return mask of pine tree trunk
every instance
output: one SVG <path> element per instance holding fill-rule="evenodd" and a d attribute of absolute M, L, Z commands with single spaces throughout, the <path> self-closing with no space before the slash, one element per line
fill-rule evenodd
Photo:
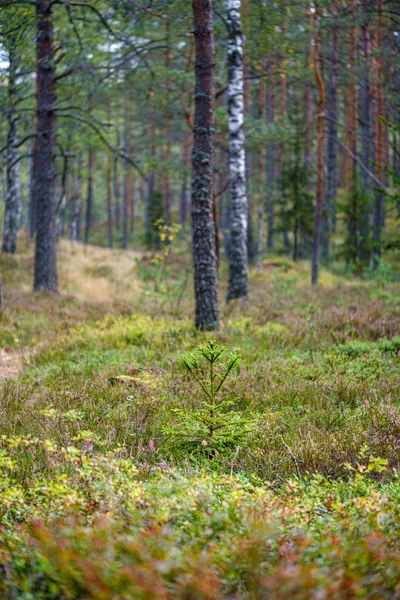
<path fill-rule="evenodd" d="M 382 54 L 383 34 L 382 0 L 378 0 L 377 9 L 378 13 L 377 34 L 377 67 L 377 86 L 376 129 L 377 134 L 376 139 L 376 176 L 381 182 L 382 178 L 383 137 L 383 124 L 381 119 L 383 115 L 383 59 Z M 373 266 L 375 270 L 378 267 L 381 256 L 381 235 L 383 204 L 383 192 L 379 188 L 375 193 L 375 204 L 373 230 L 374 241 L 373 256 Z"/>
<path fill-rule="evenodd" d="M 243 84 L 243 38 L 241 26 L 240 7 L 240 0 L 226 0 L 226 7 L 228 30 L 228 112 L 229 134 L 229 175 L 231 199 L 231 208 L 230 212 L 231 226 L 229 261 L 229 273 L 227 301 L 238 298 L 247 300 L 248 294 L 248 264 L 247 231 L 248 208 L 246 188 L 246 177 L 244 125 Z"/>
<path fill-rule="evenodd" d="M 362 64 L 360 96 L 360 117 L 359 119 L 361 131 L 361 162 L 369 168 L 371 158 L 371 89 L 369 76 L 370 68 L 370 36 L 369 27 L 371 6 L 370 5 L 370 0 L 360 0 L 360 5 L 362 17 L 360 32 L 360 44 Z M 363 196 L 363 206 L 360 212 L 360 229 L 359 258 L 362 263 L 368 264 L 370 260 L 369 240 L 370 220 L 370 208 L 369 197 L 371 193 L 372 181 L 363 168 L 360 172 L 361 178 L 361 189 Z"/>
<path fill-rule="evenodd" d="M 324 199 L 322 222 L 322 228 L 324 233 L 321 245 L 321 259 L 327 258 L 329 254 L 330 237 L 330 233 L 335 230 L 335 222 L 338 167 L 338 106 L 337 83 L 338 53 L 338 27 L 336 23 L 332 27 L 330 49 L 330 62 L 329 81 L 327 93 L 327 135 L 326 158 L 326 183 Z"/>
<path fill-rule="evenodd" d="M 131 118 L 131 103 L 132 105 L 131 88 L 129 82 L 126 82 L 127 87 L 127 91 L 125 99 L 124 130 L 124 135 L 125 139 L 124 146 L 125 156 L 127 157 L 124 161 L 124 185 L 123 208 L 123 220 L 122 224 L 123 230 L 122 248 L 127 250 L 128 240 L 128 235 L 130 220 L 130 214 L 132 207 L 132 191 L 133 187 L 132 182 L 132 172 L 129 160 L 131 157 L 131 129 L 132 125 Z"/>
<path fill-rule="evenodd" d="M 319 53 L 320 46 L 319 25 L 319 4 L 314 1 L 314 37 L 313 58 L 314 72 L 319 94 L 317 104 L 317 186 L 315 216 L 313 239 L 312 264 L 312 284 L 318 284 L 319 262 L 319 255 L 321 215 L 323 199 L 324 179 L 324 124 L 325 92 L 324 83 L 321 75 L 319 62 L 320 58 Z"/>
<path fill-rule="evenodd" d="M 120 187 L 118 163 L 118 156 L 115 156 L 113 163 L 113 172 L 114 196 L 115 200 L 114 205 L 115 225 L 118 230 L 120 228 L 121 220 L 120 192 Z"/>
<path fill-rule="evenodd" d="M 271 137 L 268 142 L 267 151 L 267 178 L 266 187 L 267 209 L 267 249 L 271 251 L 274 247 L 274 190 L 275 168 L 275 147 L 274 142 Z M 272 77 L 272 60 L 268 59 L 268 79 L 267 102 L 267 122 L 269 132 L 271 136 L 271 129 L 273 125 L 275 116 L 275 82 Z"/>
<path fill-rule="evenodd" d="M 259 174 L 258 197 L 257 224 L 257 242 L 256 265 L 257 271 L 261 273 L 262 262 L 263 240 L 263 223 L 265 208 L 264 196 L 265 192 L 266 155 L 264 143 L 262 141 L 259 153 Z M 261 77 L 259 84 L 259 116 L 262 126 L 264 126 L 266 119 L 266 94 L 265 79 Z M 261 72 L 263 69 L 264 63 L 261 61 Z"/>
<path fill-rule="evenodd" d="M 108 247 L 111 248 L 113 247 L 112 209 L 112 157 L 109 151 L 107 159 L 106 187 L 107 201 L 107 223 L 108 243 Z"/>
<path fill-rule="evenodd" d="M 219 325 L 217 259 L 215 243 L 215 230 L 213 214 L 214 137 L 215 131 L 214 121 L 215 99 L 215 61 L 213 19 L 213 0 L 192 0 L 194 19 L 195 57 L 195 99 L 194 142 L 192 160 L 192 204 L 191 208 L 192 224 L 192 245 L 194 265 L 194 282 L 196 310 L 195 317 L 196 327 L 208 330 L 217 329 Z"/>
<path fill-rule="evenodd" d="M 36 239 L 34 273 L 34 289 L 58 292 L 56 246 L 56 203 L 56 166 L 55 162 L 56 154 L 56 88 L 53 38 L 52 5 L 45 0 L 36 0 L 36 58 L 37 80 L 36 93 L 37 115 L 37 143 L 35 147 L 33 185 L 33 196 L 36 206 Z"/>
<path fill-rule="evenodd" d="M 93 178 L 94 156 L 93 149 L 89 147 L 88 154 L 88 169 L 87 192 L 86 204 L 85 227 L 85 234 L 84 241 L 87 246 L 89 239 L 90 230 L 92 226 L 93 212 Z"/>
<path fill-rule="evenodd" d="M 351 0 L 351 17 L 353 24 L 350 31 L 348 68 L 350 80 L 348 86 L 348 93 L 346 90 L 346 97 L 348 94 L 347 129 L 347 145 L 353 156 L 348 153 L 347 160 L 347 173 L 350 196 L 348 215 L 348 247 L 349 245 L 348 259 L 354 261 L 357 259 L 359 242 L 358 237 L 358 214 L 359 212 L 357 188 L 357 165 L 356 161 L 353 157 L 357 155 L 357 106 L 356 75 L 355 71 L 356 67 L 356 56 L 357 46 L 355 21 L 356 17 L 356 9 L 355 0 Z"/>
<path fill-rule="evenodd" d="M 82 204 L 82 170 L 83 158 L 81 152 L 77 158 L 77 168 L 75 176 L 75 196 L 73 205 L 72 209 L 71 230 L 71 241 L 74 243 L 80 239 L 80 227 Z"/>
<path fill-rule="evenodd" d="M 9 101 L 8 118 L 7 151 L 6 182 L 6 194 L 4 214 L 4 222 L 2 252 L 15 254 L 17 245 L 17 235 L 21 211 L 21 192 L 20 169 L 20 159 L 18 147 L 18 114 L 16 111 L 17 104 L 16 91 L 16 70 L 14 50 L 9 51 L 9 69 L 8 92 Z"/>

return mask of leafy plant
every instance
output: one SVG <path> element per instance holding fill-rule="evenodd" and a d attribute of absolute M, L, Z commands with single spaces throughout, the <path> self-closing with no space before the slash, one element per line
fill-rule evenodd
<path fill-rule="evenodd" d="M 234 369 L 242 363 L 242 356 L 237 353 L 230 353 L 224 362 L 223 358 L 227 349 L 213 340 L 209 340 L 203 345 L 199 345 L 194 352 L 181 356 L 182 363 L 201 390 L 203 397 L 200 407 L 191 410 L 187 409 L 174 409 L 174 413 L 179 417 L 177 426 L 165 430 L 172 438 L 171 446 L 175 448 L 185 449 L 192 453 L 199 453 L 212 459 L 221 452 L 232 450 L 242 443 L 251 429 L 251 419 L 242 413 L 234 410 L 235 402 L 229 395 L 223 395 L 222 390 L 227 379 Z M 200 360 L 205 359 L 205 368 L 201 366 Z"/>

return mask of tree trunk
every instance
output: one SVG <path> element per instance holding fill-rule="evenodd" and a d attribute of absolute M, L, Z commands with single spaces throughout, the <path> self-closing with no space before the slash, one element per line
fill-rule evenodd
<path fill-rule="evenodd" d="M 266 189 L 267 209 L 267 249 L 271 251 L 274 247 L 274 202 L 273 204 L 274 194 L 275 164 L 275 146 L 272 137 L 269 138 L 267 149 L 267 175 Z M 273 125 L 275 116 L 275 82 L 272 77 L 272 59 L 268 59 L 268 79 L 267 102 L 267 121 L 269 133 L 271 137 L 272 135 L 271 129 Z"/>
<path fill-rule="evenodd" d="M 263 240 L 263 224 L 265 204 L 264 200 L 265 188 L 266 156 L 264 143 L 262 141 L 259 153 L 259 174 L 258 197 L 257 224 L 257 242 L 256 265 L 257 271 L 261 273 L 262 262 Z M 259 84 L 259 117 L 263 128 L 265 126 L 266 116 L 266 94 L 265 79 L 261 77 Z M 263 71 L 264 61 L 262 61 L 260 66 Z"/>
<path fill-rule="evenodd" d="M 370 0 L 360 0 L 360 5 L 362 17 L 360 32 L 360 43 L 362 63 L 360 99 L 360 119 L 359 119 L 361 131 L 361 162 L 368 167 L 371 159 L 371 89 L 369 77 L 370 67 L 370 38 L 369 27 L 371 6 L 370 5 Z M 370 260 L 369 239 L 370 217 L 370 208 L 369 197 L 371 193 L 372 181 L 364 169 L 361 169 L 361 187 L 363 202 L 362 210 L 360 212 L 360 231 L 359 258 L 362 263 L 368 264 Z"/>
<path fill-rule="evenodd" d="M 383 124 L 381 119 L 383 116 L 383 58 L 382 54 L 383 34 L 382 0 L 378 0 L 377 10 L 378 12 L 377 35 L 377 96 L 376 119 L 376 129 L 377 133 L 376 142 L 376 176 L 381 182 L 382 178 L 383 137 Z M 383 198 L 383 192 L 379 188 L 375 193 L 375 204 L 373 230 L 374 241 L 373 256 L 373 266 L 375 270 L 378 267 L 381 256 L 381 237 Z"/>
<path fill-rule="evenodd" d="M 34 159 L 33 196 L 36 206 L 36 239 L 34 273 L 34 289 L 58 292 L 56 246 L 56 207 L 55 203 L 56 183 L 56 88 L 53 38 L 52 5 L 45 0 L 36 0 L 36 57 L 37 81 L 36 92 L 37 114 L 37 142 Z"/>
<path fill-rule="evenodd" d="M 112 157 L 110 152 L 108 152 L 107 163 L 106 183 L 107 205 L 107 223 L 108 243 L 108 247 L 111 248 L 113 247 L 113 241 L 112 204 Z"/>
<path fill-rule="evenodd" d="M 75 196 L 73 205 L 72 209 L 71 232 L 71 241 L 74 243 L 80 239 L 80 224 L 81 220 L 82 200 L 82 168 L 83 160 L 81 152 L 77 158 L 77 168 L 75 178 Z"/>
<path fill-rule="evenodd" d="M 314 34 L 313 61 L 315 79 L 317 84 L 319 94 L 317 104 L 317 186 L 314 229 L 313 236 L 312 269 L 312 284 L 318 284 L 319 258 L 320 233 L 321 221 L 321 213 L 323 200 L 324 178 L 324 120 L 325 92 L 324 83 L 321 75 L 319 62 L 320 58 L 319 53 L 320 44 L 319 29 L 319 4 L 314 1 L 314 22 L 313 26 Z"/>
<path fill-rule="evenodd" d="M 330 64 L 329 79 L 327 95 L 327 117 L 326 176 L 326 182 L 322 220 L 323 220 L 322 226 L 324 233 L 321 246 L 321 259 L 327 258 L 329 254 L 330 237 L 330 233 L 335 230 L 335 223 L 338 165 L 338 106 L 337 83 L 338 53 L 338 27 L 336 23 L 332 27 L 330 50 Z"/>
<path fill-rule="evenodd" d="M 9 69 L 8 92 L 9 101 L 8 118 L 7 151 L 6 184 L 6 196 L 4 212 L 4 222 L 2 252 L 15 254 L 17 245 L 17 235 L 21 211 L 21 192 L 20 169 L 20 159 L 18 147 L 18 120 L 16 90 L 16 71 L 14 49 L 9 51 Z"/>
<path fill-rule="evenodd" d="M 125 139 L 125 152 L 126 158 L 124 162 L 124 187 L 123 210 L 123 233 L 122 248 L 127 250 L 128 240 L 129 214 L 132 202 L 132 178 L 131 167 L 128 159 L 131 155 L 131 116 L 130 112 L 131 108 L 131 97 L 129 83 L 127 83 L 128 89 L 125 101 L 125 115 L 124 119 Z"/>
<path fill-rule="evenodd" d="M 246 189 L 245 141 L 244 130 L 243 79 L 243 38 L 241 26 L 240 7 L 240 0 L 226 0 L 226 7 L 228 30 L 228 112 L 229 134 L 229 175 L 231 199 L 231 209 L 230 213 L 231 225 L 229 260 L 229 273 L 227 301 L 238 298 L 248 299 L 248 266 L 247 227 L 248 209 Z"/>
<path fill-rule="evenodd" d="M 213 0 L 192 0 L 194 19 L 195 57 L 195 99 L 194 142 L 192 160 L 192 236 L 194 268 L 194 283 L 196 308 L 195 324 L 201 329 L 211 330 L 219 327 L 217 259 L 215 243 L 215 230 L 213 214 L 214 135 L 215 131 L 214 121 L 215 99 L 215 61 L 213 19 Z"/>
<path fill-rule="evenodd" d="M 115 156 L 113 164 L 113 176 L 114 192 L 114 196 L 115 200 L 114 205 L 115 225 L 118 230 L 120 228 L 121 218 L 120 195 L 120 187 L 118 163 L 118 156 Z"/>
<path fill-rule="evenodd" d="M 355 0 L 351 0 L 351 18 L 353 23 L 350 31 L 348 68 L 350 80 L 348 84 L 348 99 L 347 122 L 347 145 L 353 156 L 349 153 L 347 157 L 347 171 L 349 191 L 350 193 L 349 199 L 348 220 L 348 243 L 349 249 L 347 258 L 354 261 L 356 260 L 358 253 L 358 216 L 359 210 L 357 188 L 357 164 L 355 158 L 357 154 L 357 102 L 356 79 L 356 56 L 357 46 L 355 21 L 356 17 L 356 9 Z"/>
<path fill-rule="evenodd" d="M 94 155 L 93 149 L 89 147 L 88 154 L 88 168 L 87 193 L 86 206 L 85 229 L 85 236 L 84 241 L 87 246 L 89 240 L 89 236 L 90 230 L 92 226 L 93 212 L 93 177 Z"/>

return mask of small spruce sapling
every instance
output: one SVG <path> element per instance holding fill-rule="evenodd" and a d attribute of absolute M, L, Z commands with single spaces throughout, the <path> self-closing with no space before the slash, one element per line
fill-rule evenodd
<path fill-rule="evenodd" d="M 229 454 L 243 442 L 251 429 L 252 420 L 244 414 L 234 409 L 234 402 L 229 395 L 223 395 L 222 390 L 227 379 L 234 369 L 242 363 L 242 356 L 237 353 L 230 353 L 225 361 L 226 348 L 213 340 L 209 340 L 203 345 L 198 346 L 194 352 L 181 356 L 182 363 L 200 388 L 203 396 L 200 407 L 193 409 L 174 409 L 175 414 L 179 417 L 177 426 L 164 430 L 169 436 L 169 448 L 185 450 L 191 453 L 213 458 L 220 454 Z M 203 369 L 200 363 L 205 363 Z"/>

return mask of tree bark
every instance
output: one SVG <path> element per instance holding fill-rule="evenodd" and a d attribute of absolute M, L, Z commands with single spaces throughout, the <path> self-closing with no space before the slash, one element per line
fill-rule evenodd
<path fill-rule="evenodd" d="M 124 162 L 124 186 L 123 209 L 123 223 L 122 221 L 123 231 L 122 248 L 127 250 L 128 240 L 128 230 L 130 219 L 130 211 L 132 204 L 132 176 L 131 167 L 128 159 L 131 155 L 131 96 L 129 83 L 127 83 L 128 88 L 125 100 L 125 115 L 124 119 L 125 139 L 125 154 L 127 158 Z"/>
<path fill-rule="evenodd" d="M 215 133 L 214 121 L 215 99 L 215 59 L 213 21 L 213 0 L 192 0 L 194 19 L 195 57 L 195 99 L 194 142 L 192 160 L 192 204 L 191 208 L 194 270 L 195 307 L 195 319 L 196 327 L 208 330 L 217 329 L 219 325 L 217 259 L 215 243 L 215 230 L 213 214 L 214 137 Z"/>
<path fill-rule="evenodd" d="M 257 242 L 256 265 L 257 271 L 261 273 L 262 263 L 263 239 L 263 226 L 265 207 L 265 184 L 266 162 L 265 144 L 262 141 L 259 153 L 259 175 L 258 198 L 257 223 Z M 259 84 L 259 117 L 263 128 L 265 126 L 266 118 L 266 90 L 264 78 L 261 78 Z M 261 72 L 264 65 L 264 61 L 261 61 Z"/>
<path fill-rule="evenodd" d="M 320 239 L 321 213 L 323 200 L 324 182 L 324 127 L 325 89 L 323 80 L 321 75 L 319 62 L 320 58 L 319 54 L 320 44 L 319 25 L 318 21 L 319 17 L 319 6 L 318 2 L 314 2 L 314 21 L 313 26 L 314 34 L 313 57 L 314 74 L 318 89 L 317 114 L 317 186 L 315 216 L 313 239 L 312 266 L 312 284 L 318 284 L 319 264 L 319 251 Z"/>
<path fill-rule="evenodd" d="M 378 0 L 377 7 L 378 17 L 377 30 L 377 86 L 376 129 L 377 134 L 376 139 L 376 176 L 381 182 L 382 178 L 383 138 L 383 124 L 381 119 L 383 115 L 383 58 L 382 54 L 383 34 L 382 0 Z M 378 266 L 381 258 L 381 237 L 383 198 L 382 190 L 378 189 L 375 193 L 375 204 L 373 228 L 374 243 L 373 254 L 373 267 L 375 270 Z"/>
<path fill-rule="evenodd" d="M 113 178 L 114 196 L 115 200 L 114 205 L 115 225 L 118 230 L 120 228 L 121 218 L 120 195 L 120 187 L 118 163 L 118 156 L 115 156 L 113 163 Z"/>
<path fill-rule="evenodd" d="M 231 202 L 231 233 L 229 257 L 229 274 L 227 300 L 241 298 L 247 301 L 248 293 L 248 257 L 247 238 L 248 208 L 246 188 L 246 178 L 243 93 L 243 40 L 240 11 L 240 0 L 226 0 L 226 7 L 228 30 L 228 112 L 229 134 L 229 148 L 228 153 Z"/>
<path fill-rule="evenodd" d="M 84 241 L 87 246 L 89 239 L 90 230 L 92 226 L 93 214 L 93 177 L 94 155 L 93 149 L 89 147 L 88 154 L 88 168 L 87 191 L 86 205 L 85 228 L 85 236 Z"/>
<path fill-rule="evenodd" d="M 112 202 L 112 157 L 110 152 L 108 152 L 107 162 L 106 183 L 107 207 L 107 225 L 108 243 L 108 247 L 111 249 L 113 246 L 113 235 Z"/>
<path fill-rule="evenodd" d="M 324 232 L 321 247 L 321 259 L 327 258 L 329 254 L 330 236 L 331 232 L 335 230 L 336 198 L 338 182 L 338 106 L 337 83 L 338 53 L 338 27 L 336 21 L 332 27 L 330 49 L 330 61 L 329 80 L 327 94 L 327 134 L 326 157 L 326 185 L 325 189 L 322 221 L 322 228 Z M 335 10 L 335 17 L 337 17 Z"/>
<path fill-rule="evenodd" d="M 82 168 L 83 160 L 81 152 L 77 158 L 77 165 L 75 177 L 75 196 L 73 205 L 72 209 L 71 230 L 71 241 L 74 243 L 80 239 L 80 225 L 81 221 L 82 201 Z"/>
<path fill-rule="evenodd" d="M 361 133 L 361 162 L 367 166 L 370 164 L 371 156 L 371 90 L 369 74 L 370 72 L 370 36 L 369 27 L 371 7 L 370 0 L 360 0 L 360 6 L 362 18 L 360 29 L 360 44 L 362 63 L 360 99 L 360 118 L 359 118 Z M 361 188 L 363 200 L 363 206 L 360 212 L 360 229 L 359 258 L 362 263 L 368 264 L 370 260 L 369 229 L 370 229 L 370 206 L 369 197 L 371 193 L 372 181 L 366 172 L 362 169 L 360 174 L 361 176 Z"/>
<path fill-rule="evenodd" d="M 56 207 L 55 203 L 56 183 L 56 90 L 53 37 L 52 4 L 45 0 L 36 0 L 36 57 L 37 81 L 36 92 L 37 114 L 37 143 L 35 148 L 33 186 L 33 196 L 36 206 L 36 239 L 34 273 L 34 289 L 57 292 L 58 286 L 56 248 Z"/>
<path fill-rule="evenodd" d="M 16 75 L 15 52 L 14 48 L 9 50 L 9 64 L 8 97 L 9 101 L 8 116 L 7 153 L 6 180 L 6 193 L 4 213 L 4 222 L 2 252 L 15 254 L 17 245 L 17 236 L 21 210 L 20 157 L 18 147 L 18 121 L 16 89 Z"/>
<path fill-rule="evenodd" d="M 274 247 L 274 191 L 275 169 L 275 145 L 272 136 L 271 128 L 274 122 L 275 114 L 275 82 L 272 76 L 272 59 L 268 59 L 268 78 L 267 101 L 267 121 L 270 137 L 267 148 L 267 175 L 266 191 L 267 209 L 267 249 L 271 251 Z"/>

